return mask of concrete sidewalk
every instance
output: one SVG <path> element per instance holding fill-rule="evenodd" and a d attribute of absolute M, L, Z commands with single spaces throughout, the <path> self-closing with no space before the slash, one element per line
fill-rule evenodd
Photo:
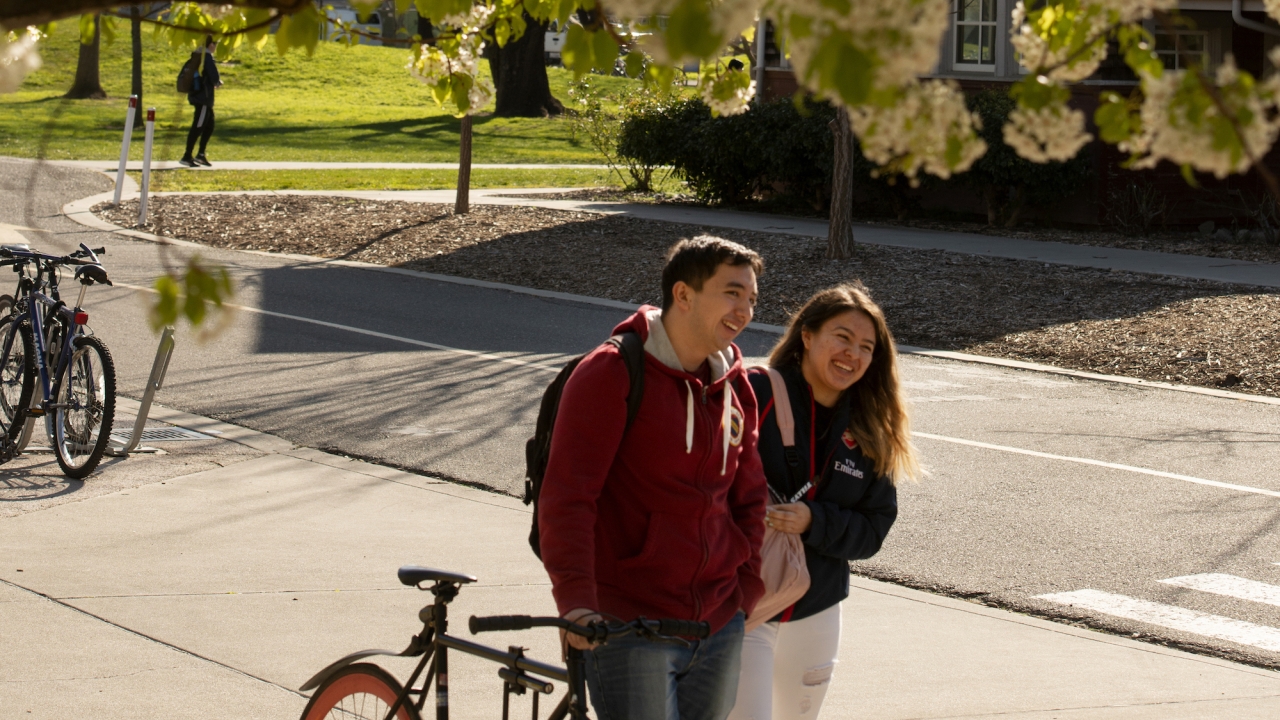
<path fill-rule="evenodd" d="M 455 633 L 469 637 L 461 620 L 473 614 L 553 613 L 547 578 L 525 544 L 530 512 L 516 499 L 309 450 L 241 428 L 235 438 L 253 451 L 227 465 L 0 519 L 0 688 L 0 707 L 16 718 L 93 717 L 291 718 L 299 715 L 306 699 L 295 690 L 313 673 L 345 653 L 369 647 L 400 649 L 419 628 L 417 612 L 430 596 L 398 585 L 394 573 L 399 564 L 414 563 L 473 573 L 479 578 L 451 607 Z M 1273 718 L 1280 710 L 1280 675 L 855 577 L 851 597 L 845 604 L 841 660 L 823 718 Z M 501 703 L 495 666 L 457 655 L 450 666 L 454 717 L 496 717 Z M 496 647 L 522 643 L 537 659 L 556 660 L 555 633 L 502 633 L 478 639 Z M 161 409 L 167 421 L 215 430 L 221 423 Z M 403 679 L 407 663 L 378 660 Z"/>
<path fill-rule="evenodd" d="M 176 161 L 165 161 L 153 160 L 151 167 L 155 170 L 186 169 L 198 171 L 225 170 L 245 171 L 252 170 L 342 170 L 365 169 L 416 170 L 457 170 L 458 163 L 400 163 L 378 162 L 320 162 L 298 161 L 219 161 L 209 168 L 187 168 Z M 471 167 L 477 169 L 608 169 L 609 165 L 576 164 L 495 163 L 473 163 Z M 118 159 L 112 160 L 51 160 L 48 164 L 65 167 L 72 167 L 114 174 L 118 169 Z M 127 163 L 127 170 L 138 171 L 142 170 L 142 161 L 131 161 Z"/>

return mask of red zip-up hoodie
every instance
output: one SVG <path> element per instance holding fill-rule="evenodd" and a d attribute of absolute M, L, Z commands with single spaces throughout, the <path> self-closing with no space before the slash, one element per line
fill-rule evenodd
<path fill-rule="evenodd" d="M 718 632 L 740 608 L 748 613 L 765 591 L 760 576 L 760 552 L 768 492 L 757 450 L 757 407 L 736 346 L 709 358 L 710 385 L 682 369 L 655 308 L 646 306 L 615 328 L 614 333 L 635 332 L 646 342 L 644 397 L 632 426 L 624 434 L 629 377 L 618 349 L 606 343 L 583 359 L 563 388 L 547 469 L 539 496 L 539 528 L 542 556 L 560 613 L 584 607 L 630 620 L 639 616 L 707 621 Z"/>

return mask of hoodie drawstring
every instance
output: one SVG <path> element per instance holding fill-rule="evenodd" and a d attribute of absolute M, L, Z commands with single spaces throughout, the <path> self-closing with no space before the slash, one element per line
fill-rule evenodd
<path fill-rule="evenodd" d="M 725 382 L 721 423 L 722 439 L 722 465 L 720 474 L 725 476 L 727 469 L 727 459 L 731 443 L 733 400 L 732 384 L 726 378 Z M 686 380 L 687 395 L 686 416 L 686 454 L 692 453 L 694 434 L 694 414 L 695 396 L 690 383 Z"/>
<path fill-rule="evenodd" d="M 692 452 L 694 433 L 694 394 L 690 383 L 686 379 L 686 387 L 688 392 L 687 399 L 686 426 L 686 453 L 688 454 Z"/>
<path fill-rule="evenodd" d="M 722 418 L 722 447 L 723 449 L 721 475 L 725 475 L 727 467 L 727 458 L 730 445 L 732 430 L 732 417 L 731 413 L 733 408 L 732 398 L 731 384 L 727 377 L 724 382 L 724 396 Z"/>

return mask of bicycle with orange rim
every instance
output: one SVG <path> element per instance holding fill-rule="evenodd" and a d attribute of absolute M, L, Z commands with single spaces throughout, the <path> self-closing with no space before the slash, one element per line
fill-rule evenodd
<path fill-rule="evenodd" d="M 301 720 L 420 720 L 427 698 L 434 688 L 436 720 L 449 720 L 448 667 L 449 651 L 454 650 L 501 664 L 498 674 L 504 685 L 502 720 L 509 720 L 511 696 L 532 693 L 532 719 L 539 720 L 539 697 L 555 693 L 554 681 L 566 684 L 568 690 L 549 715 L 549 720 L 584 720 L 589 717 L 586 700 L 584 653 L 568 646 L 566 668 L 526 658 L 523 648 L 513 646 L 504 651 L 448 635 L 447 607 L 465 584 L 476 582 L 473 576 L 417 566 L 400 567 L 398 577 L 403 584 L 432 592 L 435 601 L 418 612 L 424 628 L 403 651 L 365 650 L 348 655 L 324 668 L 300 688 L 303 692 L 315 690 L 303 713 Z M 708 623 L 683 620 L 650 620 L 642 617 L 629 622 L 614 620 L 579 625 L 557 617 L 531 617 L 524 615 L 470 617 L 468 625 L 472 634 L 553 626 L 600 644 L 625 635 L 635 635 L 657 642 L 688 643 L 684 638 L 704 639 L 711 633 Z M 405 685 L 377 664 L 358 661 L 374 656 L 421 657 Z"/>

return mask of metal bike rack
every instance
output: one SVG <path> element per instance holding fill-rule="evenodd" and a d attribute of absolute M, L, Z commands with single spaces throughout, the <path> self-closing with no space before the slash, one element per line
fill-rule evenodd
<path fill-rule="evenodd" d="M 154 448 L 138 448 L 143 432 L 152 402 L 157 391 L 161 389 L 170 359 L 175 347 L 173 326 L 168 326 L 163 331 L 146 388 L 139 409 L 130 440 L 125 446 L 108 449 L 107 454 L 119 457 L 126 457 L 132 452 L 156 452 Z"/>

